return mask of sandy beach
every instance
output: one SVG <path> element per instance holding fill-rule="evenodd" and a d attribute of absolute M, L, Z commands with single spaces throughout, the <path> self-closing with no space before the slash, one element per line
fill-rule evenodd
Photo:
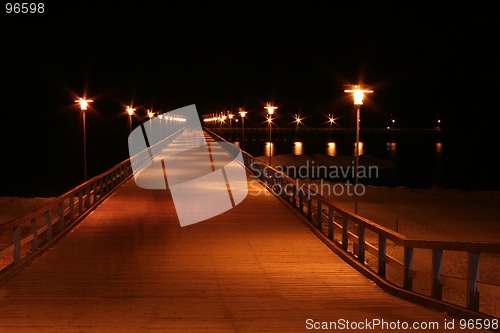
<path fill-rule="evenodd" d="M 44 204 L 54 199 L 53 197 L 27 197 L 5 196 L 0 196 L 0 223 L 6 222 L 18 217 L 20 217 L 38 208 Z"/>

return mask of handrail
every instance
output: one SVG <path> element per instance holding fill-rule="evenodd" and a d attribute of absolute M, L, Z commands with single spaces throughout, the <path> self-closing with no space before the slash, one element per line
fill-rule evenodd
<path fill-rule="evenodd" d="M 78 223 L 94 209 L 120 185 L 126 181 L 133 174 L 129 158 L 128 159 L 97 176 L 72 189 L 35 210 L 25 215 L 0 224 L 0 235 L 2 243 L 10 240 L 10 244 L 0 249 L 0 259 L 2 264 L 0 268 L 0 280 L 7 279 L 17 272 L 14 267 L 22 267 L 21 263 L 27 263 L 33 259 L 51 244 Z"/>
<path fill-rule="evenodd" d="M 495 284 L 480 282 L 479 277 L 480 254 L 500 254 L 500 242 L 473 242 L 422 240 L 409 239 L 405 236 L 382 226 L 370 220 L 339 207 L 319 193 L 307 186 L 298 184 L 297 180 L 288 177 L 285 173 L 242 151 L 245 166 L 266 186 L 269 191 L 293 208 L 320 238 L 345 259 L 371 277 L 375 277 L 375 281 L 400 295 L 405 294 L 413 300 L 417 296 L 427 305 L 468 316 L 492 318 L 489 314 L 480 311 L 480 294 L 500 297 L 500 286 Z M 464 275 L 468 278 L 451 277 L 442 274 L 444 251 L 459 251 L 467 254 L 467 271 Z M 414 249 L 431 250 L 432 260 L 428 273 L 414 270 Z M 443 286 L 455 289 L 458 285 L 466 299 L 465 306 L 453 301 L 443 301 Z M 430 288 L 430 296 L 413 289 L 414 280 L 420 280 L 425 277 Z M 389 281 L 387 274 L 387 265 L 400 270 L 400 281 Z M 388 247 L 402 248 L 402 260 L 388 254 Z M 374 267 L 366 263 L 367 254 L 374 255 L 376 262 Z M 227 141 L 206 127 L 208 133 L 218 140 Z M 367 231 L 374 233 L 375 237 L 367 238 Z"/>

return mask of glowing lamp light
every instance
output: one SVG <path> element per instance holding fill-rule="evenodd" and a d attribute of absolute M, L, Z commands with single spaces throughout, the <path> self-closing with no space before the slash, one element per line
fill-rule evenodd
<path fill-rule="evenodd" d="M 136 109 L 131 107 L 132 106 L 127 106 L 126 110 L 129 116 L 132 116 L 134 113 Z"/>
<path fill-rule="evenodd" d="M 89 100 L 82 98 L 77 99 L 79 100 L 75 100 L 75 102 L 80 104 L 80 107 L 82 111 L 83 111 L 87 110 L 88 106 L 88 104 L 93 102 L 93 100 Z"/>
<path fill-rule="evenodd" d="M 349 90 L 345 90 L 344 92 L 351 93 L 353 94 L 354 101 L 354 105 L 361 105 L 363 104 L 364 94 L 367 93 L 373 93 L 373 91 L 371 90 L 367 90 L 361 89 L 358 85 L 354 85 L 354 88 Z"/>
<path fill-rule="evenodd" d="M 247 112 L 248 111 L 244 111 L 241 107 L 239 110 L 240 117 L 241 116 L 243 118 L 246 116 Z"/>
<path fill-rule="evenodd" d="M 267 101 L 265 109 L 267 109 L 269 115 L 275 114 L 274 113 L 274 112 L 277 108 L 276 106 L 272 106 L 272 104 L 268 102 Z"/>
<path fill-rule="evenodd" d="M 300 124 L 302 123 L 302 119 L 304 118 L 299 117 L 301 116 L 296 114 L 294 115 L 295 119 L 294 121 L 296 124 L 296 128 L 298 128 L 299 124 Z"/>

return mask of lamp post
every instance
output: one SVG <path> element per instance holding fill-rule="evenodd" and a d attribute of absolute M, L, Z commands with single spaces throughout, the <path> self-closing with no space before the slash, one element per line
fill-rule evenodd
<path fill-rule="evenodd" d="M 87 171 L 86 150 L 86 123 L 85 112 L 88 108 L 88 104 L 93 102 L 93 100 L 88 100 L 84 98 L 80 98 L 74 102 L 79 103 L 81 111 L 82 111 L 83 125 L 83 136 L 84 156 L 84 181 L 88 180 L 87 179 Z"/>
<path fill-rule="evenodd" d="M 228 115 L 230 126 L 230 141 L 232 141 L 232 120 L 234 116 L 233 114 L 228 111 L 229 112 Z"/>
<path fill-rule="evenodd" d="M 269 166 L 271 166 L 272 150 L 272 116 L 277 108 L 278 107 L 272 106 L 272 104 L 268 102 L 267 101 L 265 108 L 266 110 L 267 108 L 268 115 L 267 122 L 268 120 L 269 130 Z"/>
<path fill-rule="evenodd" d="M 247 112 L 248 111 L 243 110 L 243 108 L 239 108 L 239 113 L 241 117 L 242 121 L 242 147 L 244 151 L 245 138 L 244 133 L 244 122 L 245 116 Z"/>
<path fill-rule="evenodd" d="M 132 129 L 132 115 L 134 114 L 135 110 L 135 108 L 130 107 L 132 106 L 127 106 L 126 109 L 127 114 L 128 112 L 129 120 L 129 133 L 131 133 Z"/>
<path fill-rule="evenodd" d="M 356 133 L 355 156 L 355 199 L 355 214 L 359 213 L 358 212 L 358 201 L 359 199 L 356 190 L 356 186 L 358 183 L 358 178 L 359 156 L 359 143 L 360 121 L 360 108 L 363 103 L 364 93 L 373 93 L 373 90 L 363 90 L 359 85 L 354 85 L 353 89 L 343 91 L 347 93 L 352 93 L 354 101 L 354 105 L 356 106 Z"/>
<path fill-rule="evenodd" d="M 226 115 L 222 115 L 220 119 L 221 119 L 221 128 L 223 128 L 225 123 L 225 121 L 227 117 Z"/>

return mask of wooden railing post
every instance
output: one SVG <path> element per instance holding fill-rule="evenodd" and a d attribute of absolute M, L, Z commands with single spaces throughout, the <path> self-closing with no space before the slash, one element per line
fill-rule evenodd
<path fill-rule="evenodd" d="M 318 229 L 318 230 L 322 230 L 322 203 L 321 199 L 317 198 L 317 212 L 316 221 L 316 225 Z"/>
<path fill-rule="evenodd" d="M 78 214 L 79 216 L 83 214 L 83 188 L 80 188 L 78 192 Z"/>
<path fill-rule="evenodd" d="M 436 299 L 441 300 L 442 298 L 442 286 L 440 280 L 441 280 L 442 266 L 443 250 L 439 249 L 432 249 L 432 269 L 431 292 L 431 296 Z"/>
<path fill-rule="evenodd" d="M 46 230 L 46 238 L 47 242 L 51 240 L 53 235 L 52 230 L 51 215 L 51 211 L 50 209 L 45 212 L 45 221 L 47 229 Z"/>
<path fill-rule="evenodd" d="M 71 194 L 70 198 L 69 199 L 69 219 L 71 224 L 74 220 L 75 216 L 74 194 Z"/>
<path fill-rule="evenodd" d="M 334 239 L 334 210 L 332 206 L 329 206 L 328 219 L 328 238 L 332 240 Z"/>
<path fill-rule="evenodd" d="M 386 237 L 385 237 L 380 234 L 379 233 L 378 240 L 378 275 L 385 279 L 386 275 Z"/>
<path fill-rule="evenodd" d="M 93 203 L 96 203 L 98 200 L 98 191 L 100 179 L 97 179 L 93 184 Z"/>
<path fill-rule="evenodd" d="M 106 177 L 108 176 L 104 175 L 101 180 L 101 194 L 104 195 L 107 193 L 107 188 Z"/>
<path fill-rule="evenodd" d="M 30 222 L 31 228 L 31 232 L 32 236 L 31 245 L 32 252 L 36 252 L 34 251 L 38 250 L 38 231 L 37 220 L 35 217 L 33 220 L 32 218 Z"/>
<path fill-rule="evenodd" d="M 16 225 L 13 229 L 13 243 L 14 247 L 13 258 L 14 264 L 18 264 L 20 262 L 21 256 L 21 238 L 20 225 Z"/>
<path fill-rule="evenodd" d="M 358 260 L 362 263 L 364 263 L 365 259 L 365 228 L 363 225 L 359 225 L 358 228 Z"/>
<path fill-rule="evenodd" d="M 299 209 L 300 213 L 304 213 L 303 206 L 303 191 L 301 188 L 298 192 L 299 196 Z"/>
<path fill-rule="evenodd" d="M 346 252 L 348 249 L 348 226 L 349 222 L 348 218 L 344 215 L 343 217 L 342 230 L 342 247 Z"/>
<path fill-rule="evenodd" d="M 359 252 L 358 245 L 356 242 L 353 242 L 353 253 L 356 255 L 358 255 Z M 359 233 L 359 227 L 357 223 L 355 223 L 353 229 L 354 232 L 357 236 Z"/>
<path fill-rule="evenodd" d="M 282 174 L 280 181 L 281 187 L 281 189 L 287 203 L 290 203 L 291 198 L 289 193 L 288 190 L 286 179 L 285 179 Z"/>
<path fill-rule="evenodd" d="M 91 184 L 89 183 L 85 188 L 85 207 L 87 210 L 90 206 L 91 190 Z"/>
<path fill-rule="evenodd" d="M 479 279 L 479 271 L 480 253 L 474 253 L 468 252 L 468 264 L 467 281 L 467 285 L 466 304 L 467 308 L 471 310 L 478 311 L 479 309 L 479 293 L 477 289 L 477 283 Z"/>
<path fill-rule="evenodd" d="M 265 177 L 265 182 L 270 188 L 271 184 L 271 176 L 269 168 L 268 167 L 264 169 L 266 170 Z"/>
<path fill-rule="evenodd" d="M 298 193 L 298 189 L 296 185 L 294 184 L 293 183 L 292 190 L 293 188 L 293 192 L 292 203 L 294 208 L 296 209 L 297 207 L 297 198 L 296 198 Z"/>
<path fill-rule="evenodd" d="M 307 197 L 307 217 L 310 222 L 312 222 L 312 196 L 309 189 Z"/>
<path fill-rule="evenodd" d="M 62 231 L 64 228 L 65 221 L 64 210 L 64 201 L 61 201 L 58 205 L 59 216 L 58 227 L 58 232 Z"/>
<path fill-rule="evenodd" d="M 403 288 L 407 290 L 412 290 L 412 279 L 413 257 L 413 248 L 404 246 L 404 265 Z"/>

